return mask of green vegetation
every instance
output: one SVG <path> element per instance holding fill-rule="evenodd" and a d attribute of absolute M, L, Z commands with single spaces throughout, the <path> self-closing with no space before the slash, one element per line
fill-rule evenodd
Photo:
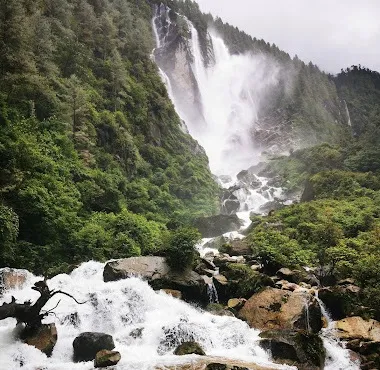
<path fill-rule="evenodd" d="M 65 1 L 48 0 L 41 2 L 9 0 L 0 3 L 0 264 L 26 268 L 42 274 L 52 267 L 56 270 L 92 258 L 99 260 L 158 252 L 169 230 L 190 222 L 195 217 L 216 212 L 218 189 L 209 171 L 207 157 L 198 150 L 197 143 L 180 129 L 180 123 L 150 55 L 154 45 L 151 27 L 152 9 L 148 3 L 134 0 L 95 0 Z"/>
<path fill-rule="evenodd" d="M 179 228 L 171 234 L 167 243 L 167 248 L 165 251 L 166 259 L 169 266 L 174 270 L 178 271 L 182 271 L 192 266 L 195 260 L 197 253 L 195 249 L 195 245 L 200 241 L 201 237 L 200 233 L 196 229 L 190 228 Z"/>
<path fill-rule="evenodd" d="M 321 281 L 349 277 L 353 277 L 362 288 L 361 303 L 373 309 L 376 317 L 380 319 L 378 283 L 380 279 L 379 267 L 380 263 L 380 168 L 377 158 L 368 165 L 371 157 L 367 155 L 379 150 L 378 139 L 366 140 L 375 125 L 364 125 L 362 136 L 346 142 L 344 146 L 332 146 L 325 144 L 315 147 L 294 152 L 290 156 L 274 160 L 262 170 L 271 176 L 279 176 L 278 181 L 293 191 L 306 186 L 302 199 L 307 201 L 286 207 L 266 217 L 255 217 L 256 225 L 248 238 L 251 247 L 254 253 L 262 262 L 267 270 L 272 271 L 284 266 L 292 268 L 303 266 L 311 266 L 318 267 Z"/>

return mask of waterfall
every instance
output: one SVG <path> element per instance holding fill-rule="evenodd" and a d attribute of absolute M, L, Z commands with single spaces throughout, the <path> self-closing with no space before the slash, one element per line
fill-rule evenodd
<path fill-rule="evenodd" d="M 207 293 L 209 301 L 209 303 L 219 303 L 219 299 L 217 290 L 215 286 L 213 277 L 210 277 L 204 276 L 205 281 L 207 286 Z"/>
<path fill-rule="evenodd" d="M 345 109 L 347 118 L 348 122 L 347 120 L 347 125 L 351 127 L 352 125 L 352 124 L 349 111 L 348 108 L 346 100 L 343 100 L 345 105 Z"/>
<path fill-rule="evenodd" d="M 135 277 L 113 282 L 104 283 L 102 275 L 104 264 L 91 261 L 81 265 L 69 275 L 61 274 L 47 281 L 50 289 L 59 289 L 69 292 L 79 300 L 88 302 L 80 306 L 67 296 L 52 297 L 44 309 L 51 309 L 61 300 L 54 312 L 55 316 L 48 316 L 43 322 L 55 322 L 57 326 L 58 340 L 51 358 L 47 358 L 44 354 L 35 348 L 17 341 L 14 336 L 16 320 L 11 318 L 0 321 L 0 363 L 2 369 L 13 370 L 19 369 L 32 370 L 40 369 L 51 370 L 89 370 L 94 368 L 92 362 L 74 364 L 72 360 L 73 350 L 72 345 L 74 338 L 82 332 L 91 331 L 105 332 L 113 336 L 117 350 L 121 353 L 122 359 L 114 370 L 151 370 L 160 365 L 172 365 L 189 362 L 189 356 L 173 356 L 174 348 L 183 341 L 194 340 L 200 343 L 209 356 L 219 356 L 247 361 L 282 369 L 286 369 L 291 367 L 272 364 L 267 353 L 258 345 L 259 330 L 250 329 L 247 323 L 232 317 L 213 315 L 195 308 L 162 292 L 156 292 L 145 282 Z M 10 302 L 13 295 L 19 303 L 28 300 L 36 301 L 38 294 L 30 288 L 39 278 L 30 274 L 23 288 L 7 291 L 0 299 L 0 305 L 4 302 Z M 75 314 L 76 321 L 67 319 L 71 314 Z"/>
<path fill-rule="evenodd" d="M 262 55 L 253 55 L 249 54 L 231 55 L 222 38 L 212 32 L 208 33 L 208 39 L 211 44 L 212 61 L 206 66 L 203 57 L 198 32 L 190 21 L 182 17 L 189 30 L 189 39 L 174 52 L 166 49 L 172 47 L 167 43 L 170 24 L 168 18 L 169 10 L 162 5 L 157 8 L 153 25 L 156 41 L 156 53 L 161 55 L 172 52 L 177 60 L 174 66 L 169 66 L 160 58 L 156 61 L 160 69 L 164 71 L 173 85 L 181 85 L 179 89 L 172 89 L 172 100 L 177 110 L 181 112 L 181 118 L 184 119 L 191 135 L 204 147 L 209 158 L 211 171 L 217 175 L 227 174 L 234 175 L 258 161 L 260 151 L 255 148 L 252 133 L 258 117 L 260 105 L 268 92 L 275 87 L 278 81 L 279 67 L 269 61 Z M 195 90 L 187 101 L 182 97 L 186 90 Z M 187 71 L 184 66 L 180 63 L 190 65 Z M 193 110 L 198 110 L 198 114 L 190 114 Z M 184 80 L 188 81 L 184 88 Z"/>
<path fill-rule="evenodd" d="M 315 297 L 319 304 L 321 309 L 322 314 L 327 324 L 327 327 L 322 329 L 321 334 L 324 346 L 326 350 L 326 356 L 327 362 L 324 370 L 356 370 L 360 369 L 360 364 L 354 362 L 350 360 L 349 352 L 345 349 L 343 344 L 339 341 L 335 334 L 334 323 L 326 307 L 323 302 L 318 296 L 318 291 L 315 292 Z"/>

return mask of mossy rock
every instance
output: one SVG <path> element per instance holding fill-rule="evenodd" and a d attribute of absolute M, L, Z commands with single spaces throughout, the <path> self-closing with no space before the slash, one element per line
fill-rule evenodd
<path fill-rule="evenodd" d="M 195 354 L 203 356 L 206 355 L 206 354 L 202 348 L 198 343 L 192 341 L 190 342 L 185 342 L 181 344 L 175 349 L 174 354 L 177 355 L 184 355 Z"/>
<path fill-rule="evenodd" d="M 265 349 L 271 351 L 273 358 L 277 362 L 296 365 L 298 369 L 318 370 L 324 368 L 326 354 L 322 339 L 316 334 L 309 333 L 305 331 L 279 330 L 271 330 L 260 333 L 261 340 L 260 345 Z"/>
<path fill-rule="evenodd" d="M 270 277 L 266 275 L 253 270 L 248 266 L 244 264 L 229 263 L 222 269 L 222 273 L 227 277 L 228 283 L 226 287 L 226 299 L 233 298 L 244 298 L 248 299 L 254 294 L 258 292 L 263 288 L 269 286 L 273 287 L 274 283 Z"/>

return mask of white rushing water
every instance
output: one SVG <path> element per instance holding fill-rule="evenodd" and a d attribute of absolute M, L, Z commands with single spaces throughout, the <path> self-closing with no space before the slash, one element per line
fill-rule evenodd
<path fill-rule="evenodd" d="M 46 317 L 45 322 L 53 322 L 57 323 L 58 340 L 50 359 L 35 348 L 15 340 L 15 319 L 0 320 L 0 368 L 10 370 L 22 369 L 31 370 L 42 369 L 46 370 L 93 369 L 93 362 L 74 364 L 72 360 L 73 350 L 72 343 L 75 337 L 82 332 L 91 331 L 105 332 L 113 336 L 117 350 L 121 353 L 121 360 L 114 370 L 149 370 L 160 364 L 168 365 L 187 362 L 195 356 L 174 356 L 173 351 L 177 345 L 186 340 L 194 340 L 200 343 L 208 355 L 225 357 L 255 362 L 261 364 L 266 364 L 279 369 L 289 369 L 290 367 L 272 364 L 267 353 L 258 346 L 258 330 L 250 329 L 246 323 L 237 319 L 225 316 L 215 316 L 200 310 L 161 292 L 155 292 L 144 282 L 137 278 L 131 278 L 115 282 L 104 282 L 102 275 L 104 264 L 91 261 L 83 264 L 69 275 L 59 275 L 48 281 L 49 289 L 59 289 L 69 292 L 79 300 L 88 302 L 80 306 L 67 296 L 55 296 L 47 303 L 45 310 L 51 309 L 61 300 L 53 316 Z M 29 274 L 23 289 L 9 291 L 0 299 L 0 303 L 9 302 L 12 295 L 20 302 L 31 299 L 33 302 L 39 295 L 30 288 L 39 278 Z M 70 314 L 77 313 L 77 323 L 73 324 L 68 318 Z M 134 338 L 133 333 L 142 333 Z"/>
<path fill-rule="evenodd" d="M 326 327 L 321 330 L 321 335 L 326 352 L 327 364 L 324 370 L 356 370 L 360 369 L 360 364 L 355 362 L 351 361 L 349 351 L 346 350 L 341 342 L 337 338 L 335 334 L 335 324 L 326 308 L 324 304 L 318 296 L 318 291 L 316 291 L 316 298 L 321 308 L 322 314 L 326 322 Z"/>

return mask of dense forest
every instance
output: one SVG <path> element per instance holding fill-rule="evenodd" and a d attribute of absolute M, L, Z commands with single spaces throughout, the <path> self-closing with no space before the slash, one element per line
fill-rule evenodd
<path fill-rule="evenodd" d="M 152 10 L 148 3 L 135 0 L 90 0 L 70 1 L 50 0 L 38 1 L 0 0 L 0 265 L 27 268 L 40 273 L 52 267 L 59 268 L 93 258 L 98 260 L 159 252 L 169 231 L 189 222 L 193 217 L 215 213 L 217 206 L 218 188 L 209 171 L 206 154 L 192 138 L 181 130 L 181 125 L 150 55 L 154 46 L 151 24 Z"/>

